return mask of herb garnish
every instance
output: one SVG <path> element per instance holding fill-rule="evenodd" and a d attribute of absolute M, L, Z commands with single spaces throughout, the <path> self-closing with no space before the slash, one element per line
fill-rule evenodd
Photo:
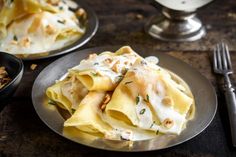
<path fill-rule="evenodd" d="M 125 85 L 132 83 L 134 81 L 128 81 L 124 83 L 126 84 Z"/>
<path fill-rule="evenodd" d="M 49 106 L 50 105 L 56 105 L 56 102 L 50 99 L 48 101 Z"/>
<path fill-rule="evenodd" d="M 156 133 L 157 136 L 159 134 L 159 130 L 157 130 Z"/>
<path fill-rule="evenodd" d="M 145 113 L 146 109 L 144 108 L 138 113 L 141 115 Z"/>
<path fill-rule="evenodd" d="M 71 112 L 73 113 L 71 114 L 74 114 L 76 110 L 72 108 Z"/>
<path fill-rule="evenodd" d="M 63 10 L 63 7 L 61 6 L 60 5 L 59 10 Z"/>
<path fill-rule="evenodd" d="M 150 128 L 152 128 L 155 123 L 155 122 L 154 120 L 152 124 L 151 124 Z"/>
<path fill-rule="evenodd" d="M 61 21 L 63 20 L 57 20 L 58 23 L 65 24 L 66 21 L 65 20 Z"/>
<path fill-rule="evenodd" d="M 99 65 L 99 63 L 97 62 L 95 62 L 94 65 Z"/>
<path fill-rule="evenodd" d="M 99 75 L 95 72 L 91 72 L 92 76 L 96 76 Z"/>
<path fill-rule="evenodd" d="M 140 99 L 139 94 L 136 98 L 136 105 L 139 103 Z"/>
<path fill-rule="evenodd" d="M 13 38 L 14 41 L 18 41 L 18 39 L 16 35 L 14 35 Z"/>
<path fill-rule="evenodd" d="M 146 98 L 146 100 L 144 101 L 149 102 L 149 95 L 147 93 Z"/>
<path fill-rule="evenodd" d="M 118 76 L 117 77 L 117 82 L 119 82 L 124 78 L 122 77 L 124 76 L 120 75 Z"/>

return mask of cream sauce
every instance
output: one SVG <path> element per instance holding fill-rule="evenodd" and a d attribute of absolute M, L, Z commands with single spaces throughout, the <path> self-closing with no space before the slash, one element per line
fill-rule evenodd
<path fill-rule="evenodd" d="M 105 135 L 105 138 L 110 139 L 114 139 L 121 140 L 119 139 L 135 141 L 144 140 L 150 139 L 156 137 L 156 132 L 152 131 L 143 130 L 143 129 L 137 127 L 131 126 L 127 124 L 122 121 L 115 119 L 111 117 L 109 117 L 104 114 L 102 115 L 102 119 L 112 126 L 113 128 L 113 130 L 109 133 L 111 134 Z"/>
<path fill-rule="evenodd" d="M 82 60 L 79 65 L 72 68 L 74 70 L 84 71 L 87 70 L 94 70 L 97 74 L 97 71 L 100 75 L 109 77 L 112 81 L 114 83 L 118 82 L 120 79 L 120 77 L 124 75 L 126 69 L 127 71 L 136 60 L 138 58 L 132 54 L 133 55 L 128 54 L 113 56 L 107 53 L 104 54 L 102 54 L 90 59 Z M 112 67 L 116 65 L 114 64 L 117 64 L 117 71 L 112 70 Z M 111 62 L 109 63 L 106 62 L 106 60 L 110 60 L 111 58 Z"/>

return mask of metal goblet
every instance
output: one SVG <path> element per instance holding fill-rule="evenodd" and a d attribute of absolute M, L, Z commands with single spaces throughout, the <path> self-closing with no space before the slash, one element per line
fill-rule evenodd
<path fill-rule="evenodd" d="M 205 28 L 200 20 L 197 16 L 196 14 L 197 6 L 194 8 L 189 9 L 185 8 L 187 10 L 183 10 L 185 9 L 180 7 L 175 10 L 175 6 L 173 5 L 170 9 L 170 6 L 162 4 L 164 6 L 162 10 L 162 16 L 156 16 L 150 19 L 145 27 L 145 31 L 150 35 L 155 38 L 166 41 L 177 41 L 181 42 L 188 41 L 194 41 L 199 39 L 203 37 L 206 33 L 206 32 Z M 204 6 L 206 4 L 206 0 L 205 2 Z M 199 2 L 202 0 L 198 0 Z M 212 0 L 208 1 L 209 2 Z"/>

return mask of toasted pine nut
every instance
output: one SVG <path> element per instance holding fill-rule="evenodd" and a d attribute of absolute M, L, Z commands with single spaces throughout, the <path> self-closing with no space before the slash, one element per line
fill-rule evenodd
<path fill-rule="evenodd" d="M 170 129 L 172 126 L 173 128 L 174 122 L 174 121 L 169 118 L 166 118 L 162 123 L 164 127 L 167 127 L 165 128 Z"/>
<path fill-rule="evenodd" d="M 168 107 L 173 106 L 173 100 L 169 97 L 167 96 L 162 99 L 162 104 L 166 106 L 170 106 Z"/>

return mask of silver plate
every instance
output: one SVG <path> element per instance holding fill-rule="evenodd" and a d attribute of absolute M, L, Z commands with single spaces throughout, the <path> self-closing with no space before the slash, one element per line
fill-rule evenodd
<path fill-rule="evenodd" d="M 161 66 L 175 73 L 185 80 L 190 87 L 195 98 L 196 108 L 195 118 L 187 123 L 186 129 L 178 136 L 163 135 L 153 139 L 148 140 L 131 142 L 127 141 L 113 141 L 100 138 L 84 133 L 78 133 L 77 136 L 69 136 L 63 133 L 63 125 L 64 121 L 63 117 L 57 109 L 52 109 L 45 105 L 45 98 L 46 100 L 45 92 L 46 88 L 52 85 L 58 79 L 67 72 L 67 69 L 79 64 L 81 60 L 87 57 L 90 53 L 97 52 L 102 52 L 106 50 L 113 51 L 118 49 L 120 47 L 103 47 L 87 49 L 75 52 L 59 59 L 52 63 L 43 70 L 35 80 L 32 91 L 32 99 L 35 110 L 43 122 L 56 133 L 68 139 L 78 143 L 92 147 L 106 150 L 134 152 L 139 151 L 144 151 L 157 150 L 174 146 L 182 143 L 194 137 L 203 131 L 211 122 L 217 110 L 217 102 L 215 90 L 207 79 L 196 70 L 187 64 L 180 60 L 163 53 L 154 52 L 152 49 L 147 49 L 139 47 L 133 47 L 141 56 L 156 56 L 159 58 Z"/>
<path fill-rule="evenodd" d="M 82 0 L 75 0 L 79 7 L 84 9 L 86 11 L 87 15 L 87 21 L 85 26 L 86 28 L 85 34 L 83 34 L 83 36 L 74 42 L 65 47 L 47 52 L 38 53 L 34 54 L 14 54 L 18 57 L 24 60 L 32 60 L 48 58 L 64 54 L 68 53 L 79 48 L 85 44 L 94 36 L 97 31 L 99 23 L 98 19 L 94 11 Z"/>

